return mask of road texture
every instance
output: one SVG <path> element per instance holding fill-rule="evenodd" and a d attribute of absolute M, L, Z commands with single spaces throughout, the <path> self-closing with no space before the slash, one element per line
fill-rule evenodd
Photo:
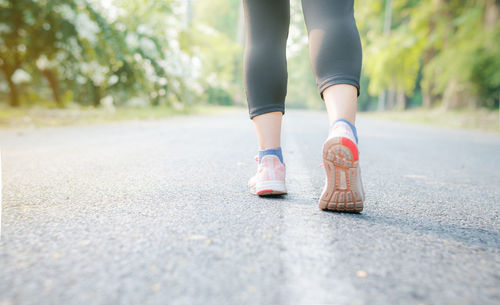
<path fill-rule="evenodd" d="M 283 139 L 289 194 L 281 198 L 257 198 L 247 192 L 246 183 L 257 167 L 253 158 L 256 148 L 251 122 L 245 112 L 211 116 L 193 116 L 154 121 L 139 121 L 88 126 L 1 131 L 3 191 L 2 232 L 0 246 L 0 304 L 184 304 L 189 305 L 266 304 L 498 304 L 500 297 L 500 137 L 496 135 L 358 118 L 360 157 L 367 198 L 361 215 L 319 211 L 317 204 L 324 178 L 320 148 L 326 136 L 327 120 L 325 113 L 290 111 L 285 116 Z"/>

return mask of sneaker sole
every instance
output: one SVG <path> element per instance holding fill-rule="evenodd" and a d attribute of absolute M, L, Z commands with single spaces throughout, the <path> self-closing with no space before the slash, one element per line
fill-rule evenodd
<path fill-rule="evenodd" d="M 362 186 L 358 184 L 357 180 L 359 162 L 358 155 L 358 151 L 356 146 L 350 139 L 342 137 L 336 137 L 330 139 L 324 143 L 323 150 L 323 156 L 324 166 L 326 173 L 326 185 L 321 195 L 319 202 L 319 208 L 323 210 L 331 210 L 333 211 L 359 213 L 363 210 L 363 193 Z"/>
<path fill-rule="evenodd" d="M 256 185 L 256 190 L 255 194 L 260 195 L 258 196 L 275 195 L 279 195 L 286 194 L 287 192 L 285 184 L 283 181 L 276 180 L 274 181 L 265 181 L 261 182 Z"/>

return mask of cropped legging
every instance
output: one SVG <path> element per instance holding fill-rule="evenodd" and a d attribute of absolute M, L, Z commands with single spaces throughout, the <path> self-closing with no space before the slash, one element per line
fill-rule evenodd
<path fill-rule="evenodd" d="M 286 45 L 290 20 L 290 5 L 289 0 L 243 0 L 245 14 L 246 36 L 244 67 L 244 79 L 250 117 L 266 113 L 277 111 L 284 113 L 284 104 L 287 86 Z M 359 96 L 359 82 L 361 67 L 362 53 L 360 39 L 353 13 L 354 0 L 302 0 L 302 5 L 309 38 L 309 49 L 312 68 L 321 97 L 324 89 L 335 84 L 349 84 L 356 87 Z"/>

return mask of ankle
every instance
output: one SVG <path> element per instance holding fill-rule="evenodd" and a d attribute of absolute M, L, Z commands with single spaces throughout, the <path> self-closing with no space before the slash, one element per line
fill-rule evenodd
<path fill-rule="evenodd" d="M 260 162 L 264 156 L 269 155 L 273 155 L 278 157 L 281 163 L 285 163 L 283 161 L 282 151 L 281 147 L 279 147 L 275 148 L 267 149 L 263 150 L 259 150 L 259 164 Z"/>
<path fill-rule="evenodd" d="M 352 135 L 357 143 L 358 143 L 358 139 L 356 127 L 349 121 L 345 119 L 341 118 L 333 122 L 329 129 L 329 137 L 334 136 L 334 134 L 338 132 L 337 131 L 339 128 L 345 130 L 347 129 L 351 131 Z M 341 125 L 343 126 L 338 126 Z"/>

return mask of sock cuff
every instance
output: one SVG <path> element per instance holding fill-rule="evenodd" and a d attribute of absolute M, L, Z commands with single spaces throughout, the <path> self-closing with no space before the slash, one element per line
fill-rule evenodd
<path fill-rule="evenodd" d="M 351 129 L 355 138 L 356 142 L 356 144 L 358 143 L 358 139 L 356 127 L 351 123 L 348 120 L 344 119 L 340 118 L 342 119 L 337 119 L 331 126 L 331 128 L 333 128 L 337 122 L 343 122 L 347 124 Z"/>
<path fill-rule="evenodd" d="M 278 148 L 262 150 L 259 150 L 259 164 L 260 162 L 264 156 L 269 155 L 274 155 L 278 157 L 281 163 L 285 163 L 283 161 L 282 151 L 281 147 L 278 147 Z"/>

